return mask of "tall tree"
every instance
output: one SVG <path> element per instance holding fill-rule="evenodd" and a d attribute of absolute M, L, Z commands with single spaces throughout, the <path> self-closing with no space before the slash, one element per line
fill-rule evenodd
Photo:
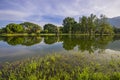
<path fill-rule="evenodd" d="M 6 32 L 9 33 L 20 33 L 24 31 L 22 30 L 24 30 L 22 26 L 18 24 L 10 23 L 12 24 L 8 24 L 6 27 Z"/>
<path fill-rule="evenodd" d="M 91 34 L 95 32 L 95 23 L 96 15 L 91 14 L 88 18 L 88 28 L 89 34 Z"/>
<path fill-rule="evenodd" d="M 42 30 L 41 26 L 38 25 L 34 23 L 28 22 L 26 22 L 19 24 L 23 26 L 26 33 L 40 33 Z"/>
<path fill-rule="evenodd" d="M 85 16 L 84 15 L 81 19 L 81 21 L 82 33 L 88 33 L 88 28 L 87 21 L 87 17 Z"/>
<path fill-rule="evenodd" d="M 63 27 L 61 26 L 59 27 L 58 28 L 59 33 L 63 33 Z"/>
<path fill-rule="evenodd" d="M 73 25 L 77 22 L 73 19 L 75 18 L 67 17 L 63 20 L 63 29 L 64 33 L 70 33 L 71 35 L 72 32 L 72 28 L 75 26 Z"/>
<path fill-rule="evenodd" d="M 57 26 L 56 26 L 52 24 L 45 24 L 43 27 L 45 32 L 46 31 L 49 33 L 57 33 L 58 31 Z"/>
<path fill-rule="evenodd" d="M 99 27 L 100 33 L 101 35 L 106 34 L 113 34 L 114 33 L 113 30 L 112 26 L 107 22 L 107 19 L 105 15 L 101 15 L 100 18 L 100 29 Z"/>
<path fill-rule="evenodd" d="M 77 34 L 81 33 L 81 27 L 80 23 L 75 23 L 73 27 L 72 28 L 72 32 L 73 34 Z"/>

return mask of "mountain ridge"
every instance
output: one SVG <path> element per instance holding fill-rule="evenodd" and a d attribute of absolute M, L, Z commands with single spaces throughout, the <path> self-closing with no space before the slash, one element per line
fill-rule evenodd
<path fill-rule="evenodd" d="M 120 16 L 116 16 L 118 17 L 108 18 L 108 22 L 113 26 L 119 28 L 120 28 Z"/>

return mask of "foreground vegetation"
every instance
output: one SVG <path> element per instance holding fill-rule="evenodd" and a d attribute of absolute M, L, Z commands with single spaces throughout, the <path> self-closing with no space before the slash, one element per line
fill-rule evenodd
<path fill-rule="evenodd" d="M 110 55 L 108 59 L 108 55 L 104 56 L 103 57 L 101 53 L 99 57 L 99 53 L 96 57 L 94 54 L 53 54 L 51 55 L 40 57 L 36 56 L 38 57 L 29 58 L 25 60 L 20 61 L 11 63 L 7 63 L 3 65 L 1 65 L 0 70 L 0 80 L 119 80 L 120 78 L 120 61 L 119 56 L 113 57 L 111 56 Z"/>

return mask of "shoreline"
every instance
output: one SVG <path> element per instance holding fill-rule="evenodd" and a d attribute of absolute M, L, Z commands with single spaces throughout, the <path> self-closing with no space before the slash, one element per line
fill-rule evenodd
<path fill-rule="evenodd" d="M 37 34 L 33 33 L 31 34 L 23 33 L 19 33 L 21 34 L 15 33 L 17 34 L 0 34 L 0 36 L 45 36 L 43 35 L 47 36 L 45 35 L 50 36 L 57 36 L 61 35 L 59 36 L 64 35 L 79 35 L 92 36 L 107 36 L 116 35 L 120 35 L 120 34 L 102 34 L 104 35 L 96 34 L 91 34 L 93 35 L 87 34 L 51 34 L 53 33 L 47 34 Z"/>

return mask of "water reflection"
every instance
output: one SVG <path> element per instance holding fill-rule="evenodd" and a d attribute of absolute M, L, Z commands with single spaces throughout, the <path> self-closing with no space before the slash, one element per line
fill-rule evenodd
<path fill-rule="evenodd" d="M 44 36 L 44 43 L 48 44 L 52 44 L 57 42 L 58 41 L 58 37 L 56 36 L 50 36 L 52 37 L 48 36 Z"/>
<path fill-rule="evenodd" d="M 75 47 L 77 47 L 77 50 L 82 52 L 87 51 L 90 53 L 92 53 L 97 50 L 98 50 L 98 49 L 102 51 L 102 50 L 106 49 L 107 46 L 108 48 L 108 44 L 112 43 L 116 40 L 119 40 L 120 38 L 119 36 L 77 36 L 73 35 L 75 36 L 65 35 L 67 36 L 45 36 L 39 37 L 41 36 L 26 37 L 0 37 L 0 40 L 6 42 L 10 45 L 14 46 L 18 45 L 27 46 L 32 46 L 36 44 L 41 44 L 39 43 L 43 40 L 41 39 L 44 39 L 44 44 L 47 44 L 52 45 L 57 42 L 57 43 L 60 42 L 62 43 L 59 45 L 62 45 L 63 49 L 67 51 L 74 50 Z"/>
<path fill-rule="evenodd" d="M 112 37 L 114 36 L 101 36 L 103 37 L 97 36 L 63 36 L 62 41 L 63 39 L 63 47 L 67 50 L 71 50 L 75 48 L 77 46 L 78 46 L 78 50 L 81 50 L 82 52 L 86 51 L 90 51 L 88 52 L 91 53 L 95 51 L 97 49 L 105 49 L 106 45 L 111 41 L 112 41 Z"/>
<path fill-rule="evenodd" d="M 3 60 L 7 61 L 16 59 L 30 56 L 41 55 L 45 55 L 53 53 L 73 53 L 80 52 L 85 53 L 83 52 L 92 53 L 101 53 L 105 52 L 106 49 L 108 53 L 109 52 L 112 50 L 115 51 L 120 51 L 120 36 L 74 36 L 67 35 L 65 36 L 39 36 L 17 37 L 0 37 L 0 63 L 2 59 Z"/>
<path fill-rule="evenodd" d="M 38 37 L 0 37 L 0 40 L 7 42 L 8 44 L 13 46 L 20 45 L 31 46 L 39 43 L 43 40 L 42 39 L 39 35 Z"/>

